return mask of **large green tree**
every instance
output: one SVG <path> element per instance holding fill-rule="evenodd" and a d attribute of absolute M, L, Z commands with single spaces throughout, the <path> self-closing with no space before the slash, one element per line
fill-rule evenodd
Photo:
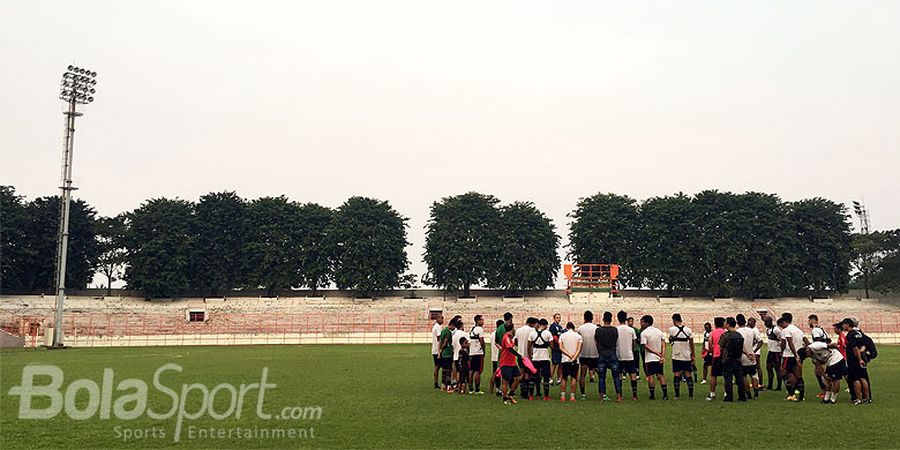
<path fill-rule="evenodd" d="M 637 268 L 639 245 L 638 240 L 640 219 L 637 202 L 630 197 L 613 194 L 600 193 L 580 200 L 575 209 L 569 216 L 572 220 L 569 235 L 569 257 L 578 263 L 587 264 L 618 264 L 622 266 L 620 278 L 624 285 L 633 284 L 634 280 L 640 283 L 639 276 L 640 272 Z"/>
<path fill-rule="evenodd" d="M 100 252 L 98 258 L 98 270 L 107 280 L 106 285 L 107 295 L 111 294 L 112 285 L 115 281 L 119 281 L 124 272 L 127 253 L 125 238 L 127 228 L 125 215 L 98 218 L 96 224 L 96 234 Z"/>
<path fill-rule="evenodd" d="M 23 287 L 26 292 L 56 292 L 56 263 L 58 240 L 60 201 L 58 196 L 37 198 L 26 205 L 27 221 L 25 232 L 25 244 L 28 256 L 22 267 Z M 96 213 L 94 209 L 81 199 L 71 201 L 70 208 L 66 272 L 66 289 L 83 289 L 93 280 L 100 250 L 95 234 Z"/>
<path fill-rule="evenodd" d="M 487 282 L 489 275 L 496 271 L 502 257 L 500 238 L 502 226 L 501 215 L 497 205 L 500 201 L 493 196 L 471 192 L 460 195 L 447 197 L 432 205 L 427 227 L 424 260 L 429 268 L 423 280 L 426 284 L 449 290 L 462 290 L 465 297 L 470 296 L 470 286 Z"/>
<path fill-rule="evenodd" d="M 501 223 L 499 240 L 496 246 L 499 258 L 488 280 L 489 286 L 515 292 L 544 289 L 554 284 L 560 263 L 558 253 L 559 237 L 552 222 L 530 202 L 515 202 L 500 209 Z"/>
<path fill-rule="evenodd" d="M 736 222 L 729 227 L 733 234 L 731 249 L 734 258 L 730 260 L 734 284 L 739 292 L 750 297 L 773 297 L 789 289 L 789 268 L 797 256 L 793 252 L 796 242 L 795 236 L 788 215 L 788 207 L 776 195 L 753 192 L 749 192 L 735 197 L 738 216 Z"/>
<path fill-rule="evenodd" d="M 278 290 L 292 287 L 299 284 L 298 272 L 301 262 L 300 228 L 299 205 L 283 196 L 277 197 L 263 197 L 250 202 L 248 212 L 249 233 L 244 249 L 246 273 L 251 287 L 265 289 L 268 296 L 275 296 Z"/>
<path fill-rule="evenodd" d="M 849 284 L 850 261 L 852 254 L 852 242 L 849 219 L 844 206 L 822 198 L 814 198 L 791 203 L 790 208 L 790 221 L 793 226 L 797 247 L 784 252 L 794 266 L 792 271 L 794 289 L 810 290 L 819 293 L 829 290 L 845 292 Z"/>
<path fill-rule="evenodd" d="M 740 223 L 743 219 L 740 209 L 738 195 L 709 190 L 696 194 L 692 200 L 692 220 L 695 230 L 692 253 L 695 259 L 692 286 L 692 290 L 716 296 L 732 296 L 739 288 L 737 280 L 736 268 L 743 255 L 741 249 L 737 244 L 741 230 Z"/>
<path fill-rule="evenodd" d="M 398 287 L 401 283 L 403 275 L 408 266 L 405 248 L 408 244 L 406 237 L 406 219 L 393 209 L 387 202 L 365 197 L 352 197 L 339 207 L 329 233 L 335 245 L 334 262 L 334 281 L 339 289 L 354 290 L 358 295 L 367 296 L 372 295 Z"/>
<path fill-rule="evenodd" d="M 864 288 L 867 299 L 872 289 L 881 292 L 900 292 L 900 229 L 896 230 L 880 231 L 863 234 L 854 234 L 852 237 L 851 264 L 856 273 L 856 283 Z"/>
<path fill-rule="evenodd" d="M 298 211 L 300 227 L 298 236 L 300 251 L 299 272 L 298 277 L 300 285 L 307 286 L 315 294 L 319 288 L 327 286 L 331 281 L 333 274 L 332 264 L 336 247 L 332 241 L 329 231 L 335 218 L 334 211 L 326 207 L 312 203 L 301 205 Z"/>
<path fill-rule="evenodd" d="M 873 275 L 872 280 L 872 285 L 875 290 L 883 293 L 894 292 L 892 293 L 900 292 L 900 244 L 895 243 L 891 252 L 886 255 L 882 260 L 878 269 Z"/>
<path fill-rule="evenodd" d="M 201 197 L 195 206 L 194 234 L 196 241 L 196 247 L 192 286 L 213 295 L 219 295 L 241 285 L 244 280 L 244 245 L 248 236 L 248 215 L 246 202 L 235 193 L 227 192 L 211 193 Z"/>
<path fill-rule="evenodd" d="M 695 248 L 695 228 L 692 220 L 692 205 L 691 198 L 681 193 L 672 196 L 656 197 L 644 201 L 640 208 L 640 229 L 639 248 L 636 271 L 645 286 L 655 289 L 664 289 L 670 294 L 674 291 L 689 290 L 692 286 L 695 258 L 692 252 Z"/>
<path fill-rule="evenodd" d="M 27 245 L 28 211 L 22 197 L 16 194 L 14 187 L 10 186 L 0 186 L 0 293 L 22 291 L 26 290 L 28 265 L 32 259 L 30 250 Z"/>
<path fill-rule="evenodd" d="M 130 288 L 142 290 L 147 297 L 154 298 L 177 296 L 192 287 L 196 240 L 194 232 L 193 203 L 184 200 L 159 198 L 146 201 L 137 209 L 126 215 L 128 228 L 125 234 L 125 241 L 127 249 L 125 278 Z"/>

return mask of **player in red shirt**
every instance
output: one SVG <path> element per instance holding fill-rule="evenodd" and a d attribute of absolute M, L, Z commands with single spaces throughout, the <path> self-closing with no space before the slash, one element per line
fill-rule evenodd
<path fill-rule="evenodd" d="M 504 404 L 517 404 L 516 399 L 508 392 L 515 392 L 521 379 L 521 374 L 518 365 L 519 354 L 516 350 L 516 344 L 514 338 L 515 328 L 511 320 L 506 323 L 506 332 L 503 337 L 501 343 L 501 351 L 498 362 L 500 374 L 502 381 L 501 389 L 502 391 Z"/>
<path fill-rule="evenodd" d="M 709 383 L 710 392 L 706 400 L 711 401 L 715 399 L 716 393 L 717 377 L 722 376 L 722 372 L 723 368 L 721 360 L 721 348 L 719 342 L 721 337 L 725 332 L 725 319 L 722 317 L 716 317 L 714 320 L 715 328 L 710 334 L 710 340 L 709 345 L 713 355 L 713 358 Z"/>
<path fill-rule="evenodd" d="M 833 324 L 833 328 L 834 332 L 837 337 L 837 341 L 836 346 L 846 362 L 846 334 L 843 330 L 842 322 L 838 322 Z"/>

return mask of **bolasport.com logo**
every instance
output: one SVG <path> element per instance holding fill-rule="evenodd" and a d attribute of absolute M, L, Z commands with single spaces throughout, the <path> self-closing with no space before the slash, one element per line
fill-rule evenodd
<path fill-rule="evenodd" d="M 177 383 L 172 380 L 184 371 L 182 366 L 169 363 L 156 369 L 149 384 L 144 380 L 133 378 L 116 381 L 114 369 L 104 368 L 101 382 L 85 378 L 74 380 L 64 387 L 64 374 L 61 368 L 51 365 L 28 365 L 23 368 L 21 383 L 9 389 L 9 396 L 19 396 L 18 418 L 25 420 L 49 420 L 64 414 L 73 420 L 110 420 L 131 421 L 144 417 L 160 423 L 149 426 L 133 427 L 117 425 L 110 428 L 116 438 L 124 442 L 144 439 L 203 440 L 230 439 L 315 439 L 315 427 L 304 425 L 321 420 L 323 412 L 322 406 L 288 406 L 271 411 L 265 411 L 265 397 L 278 387 L 268 380 L 268 368 L 262 368 L 259 381 L 237 385 L 222 382 L 211 387 L 201 383 Z M 233 425 L 225 427 L 197 425 L 192 422 L 207 419 L 232 423 L 245 421 L 247 426 Z M 154 409 L 147 406 L 151 394 L 163 397 L 165 406 Z M 291 426 L 260 426 L 260 422 L 279 421 Z"/>

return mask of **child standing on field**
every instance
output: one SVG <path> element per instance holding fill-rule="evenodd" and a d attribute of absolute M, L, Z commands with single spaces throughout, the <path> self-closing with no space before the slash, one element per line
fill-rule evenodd
<path fill-rule="evenodd" d="M 470 367 L 469 360 L 469 340 L 465 337 L 459 337 L 459 343 L 460 347 L 458 361 L 458 394 L 467 394 L 467 387 L 469 380 Z"/>

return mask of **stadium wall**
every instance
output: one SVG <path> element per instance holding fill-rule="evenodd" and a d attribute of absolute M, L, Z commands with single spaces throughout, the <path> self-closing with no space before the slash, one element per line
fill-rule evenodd
<path fill-rule="evenodd" d="M 528 316 L 547 317 L 559 312 L 564 322 L 581 323 L 582 311 L 589 309 L 595 312 L 626 310 L 634 317 L 651 313 L 660 325 L 668 325 L 671 313 L 680 312 L 691 329 L 701 330 L 703 323 L 715 317 L 741 313 L 753 317 L 791 311 L 803 326 L 807 314 L 816 313 L 824 326 L 848 316 L 858 316 L 864 330 L 879 342 L 900 343 L 900 307 L 880 300 L 783 298 L 764 300 L 632 297 L 616 298 L 590 295 L 580 300 L 554 297 L 529 297 L 525 298 L 480 297 L 473 301 L 445 300 L 441 298 L 405 299 L 401 297 L 386 297 L 376 301 L 357 301 L 351 298 L 195 298 L 160 302 L 131 297 L 67 297 L 63 328 L 67 345 L 76 346 L 229 345 L 266 344 L 356 344 L 430 343 L 431 311 L 441 311 L 447 317 L 460 313 L 468 322 L 475 313 L 485 315 L 487 329 L 491 331 L 494 319 L 511 310 L 519 320 Z M 21 339 L 25 347 L 44 345 L 52 335 L 54 298 L 37 296 L 0 296 L 0 328 Z M 201 320 L 191 321 L 190 311 L 202 313 Z"/>

